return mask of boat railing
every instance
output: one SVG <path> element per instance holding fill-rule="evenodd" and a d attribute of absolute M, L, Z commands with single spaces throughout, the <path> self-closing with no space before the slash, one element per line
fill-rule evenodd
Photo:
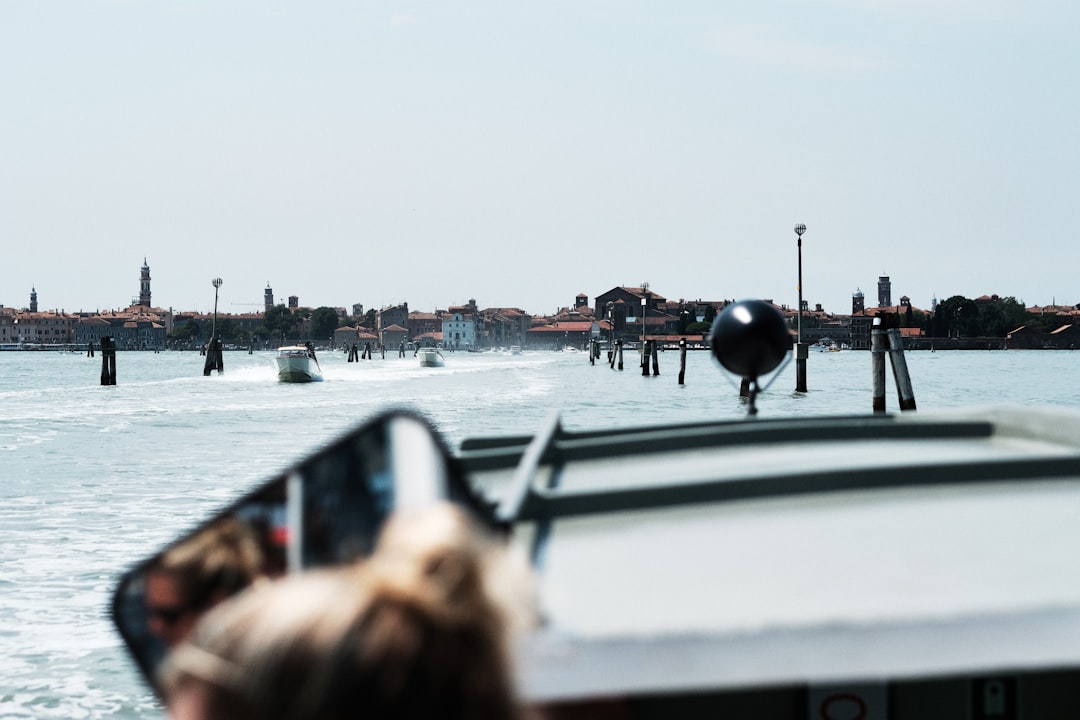
<path fill-rule="evenodd" d="M 470 439 L 462 443 L 456 457 L 482 492 L 497 487 L 497 519 L 508 524 L 695 504 L 831 492 L 924 486 L 993 483 L 1027 479 L 1080 478 L 1080 447 L 1050 447 L 1036 443 L 1017 450 L 1024 438 L 993 419 L 876 415 L 870 416 L 689 423 L 677 426 L 574 432 L 563 430 L 557 416 L 548 420 L 536 435 Z M 615 475 L 644 463 L 646 457 L 664 466 L 655 483 L 645 480 L 629 485 L 591 481 L 577 488 L 564 481 L 575 465 L 580 475 L 609 472 Z M 722 455 L 735 449 L 765 457 L 787 453 L 785 461 L 761 469 L 751 466 L 725 467 Z M 801 452 L 822 452 L 832 444 L 839 459 L 831 466 L 800 461 Z M 896 456 L 882 458 L 878 450 L 889 446 Z M 502 475 L 501 483 L 490 478 Z"/>

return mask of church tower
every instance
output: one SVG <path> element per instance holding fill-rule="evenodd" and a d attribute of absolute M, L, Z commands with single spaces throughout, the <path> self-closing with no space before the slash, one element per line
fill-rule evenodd
<path fill-rule="evenodd" d="M 38 313 L 38 301 L 37 297 L 36 288 L 32 287 L 30 296 L 30 300 L 29 311 L 32 313 Z"/>
<path fill-rule="evenodd" d="M 863 313 L 865 309 L 865 304 L 864 293 L 858 288 L 852 297 L 852 314 L 856 314 Z"/>
<path fill-rule="evenodd" d="M 891 281 L 889 276 L 879 276 L 878 283 L 878 308 L 892 307 L 891 296 Z"/>
<path fill-rule="evenodd" d="M 151 307 L 150 270 L 144 256 L 144 263 L 141 269 L 140 282 L 140 291 L 138 304 L 145 307 Z"/>
<path fill-rule="evenodd" d="M 264 291 L 264 308 L 265 312 L 269 312 L 274 306 L 274 298 L 273 291 L 268 282 L 267 286 Z"/>

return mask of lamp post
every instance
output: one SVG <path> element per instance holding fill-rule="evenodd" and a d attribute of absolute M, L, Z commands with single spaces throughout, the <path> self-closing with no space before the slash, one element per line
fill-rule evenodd
<path fill-rule="evenodd" d="M 613 347 L 614 318 L 613 315 L 614 302 L 609 300 L 606 304 L 607 314 L 607 319 L 609 323 L 609 354 Z"/>
<path fill-rule="evenodd" d="M 797 235 L 798 257 L 798 318 L 796 352 L 796 392 L 807 392 L 806 375 L 806 362 L 808 355 L 808 350 L 802 339 L 803 297 L 802 274 L 802 236 L 806 230 L 805 224 L 799 223 L 793 228 Z"/>
<path fill-rule="evenodd" d="M 644 350 L 646 339 L 646 324 L 647 302 L 647 297 L 641 297 L 641 307 L 642 337 L 642 353 Z"/>
<path fill-rule="evenodd" d="M 214 278 L 211 283 L 215 289 L 215 293 L 214 310 L 212 326 L 212 341 L 216 336 L 216 324 L 218 300 L 218 291 L 222 283 L 222 278 Z"/>

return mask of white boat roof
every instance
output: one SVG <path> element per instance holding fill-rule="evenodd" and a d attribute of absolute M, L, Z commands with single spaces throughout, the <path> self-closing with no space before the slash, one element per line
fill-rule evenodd
<path fill-rule="evenodd" d="M 1005 408 L 961 413 L 724 422 L 606 432 L 565 433 L 554 420 L 535 437 L 468 440 L 458 453 L 467 470 L 514 529 L 514 540 L 533 553 L 546 625 L 527 640 L 521 659 L 524 693 L 533 700 L 832 682 L 875 681 L 1037 669 L 1080 668 L 1080 573 L 1072 572 L 1073 554 L 1080 544 L 1080 414 L 1065 411 Z"/>

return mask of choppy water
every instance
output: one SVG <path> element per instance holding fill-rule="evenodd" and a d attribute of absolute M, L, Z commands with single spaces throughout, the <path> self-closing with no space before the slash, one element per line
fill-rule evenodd
<path fill-rule="evenodd" d="M 705 352 L 689 352 L 685 387 L 677 384 L 678 353 L 660 355 L 660 377 L 643 377 L 629 354 L 623 373 L 589 363 L 585 353 L 449 354 L 445 368 L 422 369 L 411 355 L 347 364 L 343 355 L 323 353 L 325 382 L 305 385 L 276 383 L 271 354 L 226 353 L 224 375 L 202 376 L 202 358 L 192 353 L 120 353 L 116 387 L 99 386 L 100 360 L 76 354 L 0 352 L 0 714 L 3 718 L 157 718 L 163 715 L 129 663 L 107 617 L 108 599 L 118 574 L 263 479 L 376 412 L 397 405 L 427 414 L 453 447 L 466 437 L 531 432 L 557 407 L 567 428 L 579 429 L 741 417 L 745 412 L 734 384 Z M 1031 351 L 971 352 L 908 353 L 907 359 L 920 411 L 992 404 L 1051 404 L 1080 408 L 1080 353 Z M 758 403 L 762 417 L 870 412 L 871 406 L 870 354 L 865 352 L 813 354 L 808 361 L 808 394 L 794 394 L 794 363 L 788 365 Z M 888 407 L 898 407 L 890 378 Z"/>

